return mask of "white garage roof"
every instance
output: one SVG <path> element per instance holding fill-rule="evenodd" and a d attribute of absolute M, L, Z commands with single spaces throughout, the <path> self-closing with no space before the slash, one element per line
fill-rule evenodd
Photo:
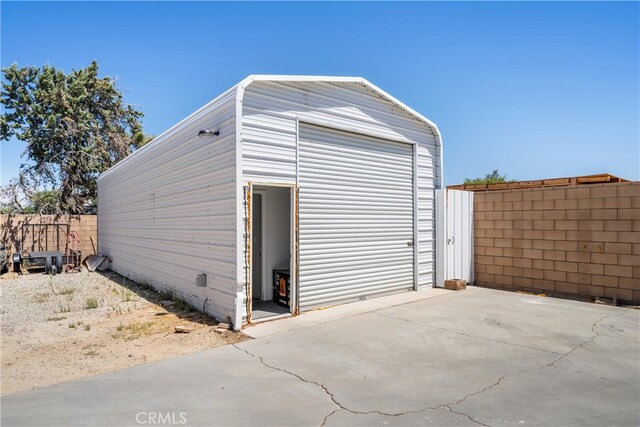
<path fill-rule="evenodd" d="M 411 108 L 362 77 L 326 76 L 308 76 L 286 75 L 250 75 L 234 87 L 244 88 L 255 81 L 292 82 L 326 82 L 349 83 L 356 83 L 365 86 L 383 98 L 399 107 L 408 113 L 426 124 L 433 129 L 437 136 L 440 137 L 440 133 L 438 129 L 437 125 L 421 114 Z"/>
<path fill-rule="evenodd" d="M 353 83 L 362 85 L 374 92 L 382 98 L 395 105 L 420 121 L 426 124 L 433 132 L 436 138 L 436 144 L 439 149 L 441 162 L 442 160 L 442 141 L 441 134 L 436 124 L 424 116 L 362 77 L 328 76 L 281 75 L 259 75 L 250 75 L 175 125 L 156 137 L 147 145 L 136 151 L 102 174 L 101 177 L 106 175 L 117 169 L 131 158 L 146 150 L 150 146 L 168 137 L 178 130 L 182 128 L 194 119 L 203 115 L 216 106 L 219 100 L 236 90 L 238 102 L 242 102 L 244 94 L 244 89 L 249 86 L 252 82 L 260 81 L 285 82 L 320 82 Z"/>

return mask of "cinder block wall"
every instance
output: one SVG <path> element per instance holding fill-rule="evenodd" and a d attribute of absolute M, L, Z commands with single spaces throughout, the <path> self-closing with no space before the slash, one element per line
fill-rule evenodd
<path fill-rule="evenodd" d="M 474 193 L 475 223 L 475 279 L 478 286 L 509 290 L 584 297 L 616 297 L 620 300 L 640 302 L 640 182 L 634 182 L 483 192 Z"/>
<path fill-rule="evenodd" d="M 80 239 L 80 248 L 84 258 L 95 253 L 90 238 L 92 236 L 97 245 L 97 215 L 91 215 L 65 216 L 45 215 L 15 215 L 13 214 L 5 215 L 0 215 L 0 243 L 6 245 L 8 252 L 12 253 L 17 251 L 21 246 L 22 235 L 21 230 L 23 224 L 67 223 L 70 224 L 70 231 L 77 231 Z M 61 251 L 64 251 L 64 244 L 66 241 L 66 237 L 62 236 L 60 237 L 62 244 Z M 53 228 L 49 234 L 48 239 L 55 239 Z M 27 234 L 27 244 L 31 244 L 31 240 L 30 231 Z M 45 241 L 44 234 L 39 237 L 43 246 Z"/>

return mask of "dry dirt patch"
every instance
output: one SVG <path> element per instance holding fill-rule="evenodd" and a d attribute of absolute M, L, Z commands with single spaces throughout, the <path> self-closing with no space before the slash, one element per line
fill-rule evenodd
<path fill-rule="evenodd" d="M 215 332 L 217 322 L 208 316 L 193 310 L 181 301 L 167 302 L 168 295 L 162 295 L 147 286 L 137 284 L 113 273 L 103 274 L 85 272 L 52 276 L 40 274 L 16 276 L 11 273 L 3 275 L 0 281 L 1 344 L 0 358 L 2 374 L 0 394 L 4 395 L 66 381 L 245 340 L 245 335 L 228 331 L 221 333 Z M 185 326 L 191 333 L 174 333 L 176 325 Z"/>

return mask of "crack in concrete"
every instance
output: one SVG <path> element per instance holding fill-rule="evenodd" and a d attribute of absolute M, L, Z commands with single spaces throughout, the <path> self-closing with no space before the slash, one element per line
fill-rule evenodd
<path fill-rule="evenodd" d="M 491 427 L 488 425 L 480 422 L 469 415 L 460 411 L 453 410 L 448 404 L 447 405 L 443 405 L 443 407 L 449 410 L 450 412 L 467 417 L 471 422 L 487 427 Z"/>
<path fill-rule="evenodd" d="M 432 409 L 437 409 L 445 405 L 439 405 L 435 407 L 430 407 L 416 411 L 412 410 L 395 413 L 388 413 L 376 410 L 370 411 L 359 411 L 348 408 L 338 401 L 336 399 L 333 393 L 329 391 L 327 387 L 318 382 L 306 379 L 295 373 L 279 367 L 271 365 L 265 362 L 263 357 L 250 352 L 244 348 L 240 348 L 237 344 L 232 344 L 233 347 L 260 361 L 261 364 L 268 368 L 282 372 L 292 376 L 303 382 L 315 385 L 321 388 L 338 408 L 326 415 L 323 419 L 321 426 L 324 426 L 328 418 L 337 412 L 343 410 L 351 413 L 355 415 L 360 415 L 377 414 L 385 416 L 395 417 L 415 413 L 420 413 Z"/>
<path fill-rule="evenodd" d="M 554 361 L 549 364 L 542 367 L 539 369 L 545 369 L 543 368 L 553 366 L 557 363 L 566 357 L 570 355 L 575 351 L 592 342 L 601 335 L 596 329 L 599 323 L 600 323 L 606 319 L 612 317 L 618 317 L 624 315 L 626 311 L 624 308 L 625 312 L 616 315 L 608 314 L 601 317 L 592 324 L 591 329 L 592 333 L 594 334 L 591 338 L 584 342 L 574 347 L 568 352 L 563 354 L 558 358 Z"/>
<path fill-rule="evenodd" d="M 328 419 L 333 415 L 338 412 L 342 411 L 344 409 L 336 409 L 331 412 L 324 417 L 320 427 L 324 427 L 325 426 Z"/>
<path fill-rule="evenodd" d="M 544 369 L 550 367 L 555 367 L 559 369 L 555 364 L 572 354 L 573 352 L 594 341 L 600 334 L 595 329 L 599 323 L 607 318 L 621 316 L 619 315 L 604 315 L 593 323 L 591 329 L 594 335 L 587 340 L 575 346 L 569 351 L 560 355 L 560 356 L 551 362 L 542 366 L 533 368 L 526 369 L 511 373 L 507 373 L 502 376 L 494 383 L 476 392 L 467 395 L 455 403 L 446 404 L 447 407 L 456 406 L 460 404 L 469 398 L 483 393 L 499 385 L 506 377 L 520 375 L 529 372 Z"/>
<path fill-rule="evenodd" d="M 615 339 L 631 343 L 636 344 L 637 344 L 637 341 L 620 337 L 607 334 L 603 333 L 599 333 L 599 336 Z"/>
<path fill-rule="evenodd" d="M 620 381 L 615 380 L 613 379 L 595 375 L 585 372 L 577 370 L 574 370 L 570 372 L 573 372 L 577 374 L 580 374 L 598 379 L 604 380 L 623 385 L 632 387 L 633 385 Z M 555 366 L 554 367 L 554 368 L 558 369 L 562 369 Z"/>
<path fill-rule="evenodd" d="M 605 319 L 611 317 L 615 317 L 623 315 L 624 313 L 617 315 L 605 315 L 601 317 L 592 324 L 591 330 L 594 335 L 587 340 L 575 346 L 569 351 L 565 353 L 559 353 L 528 346 L 504 342 L 487 338 L 474 336 L 442 328 L 435 327 L 406 319 L 398 318 L 379 313 L 377 309 L 374 313 L 384 317 L 407 322 L 420 326 L 441 330 L 473 338 L 483 339 L 489 341 L 509 345 L 528 348 L 534 350 L 560 355 L 556 359 L 549 363 L 542 366 L 522 370 L 515 372 L 505 374 L 492 384 L 472 393 L 466 395 L 461 399 L 455 402 L 447 403 L 418 410 L 412 410 L 395 413 L 388 413 L 376 410 L 370 411 L 359 411 L 351 409 L 345 406 L 336 399 L 334 394 L 325 386 L 318 382 L 306 379 L 295 373 L 282 368 L 267 364 L 261 356 L 252 353 L 245 349 L 241 348 L 236 344 L 232 344 L 235 348 L 260 361 L 261 364 L 268 368 L 282 372 L 292 376 L 303 382 L 315 385 L 321 388 L 330 399 L 338 408 L 325 415 L 320 426 L 324 427 L 329 418 L 339 411 L 346 411 L 355 415 L 360 415 L 377 414 L 385 416 L 396 417 L 409 414 L 416 414 L 428 411 L 444 408 L 453 413 L 467 417 L 471 421 L 479 425 L 489 427 L 489 425 L 481 422 L 477 419 L 463 412 L 455 410 L 452 407 L 460 404 L 471 397 L 479 395 L 499 385 L 506 377 L 519 375 L 536 370 L 540 370 L 551 367 L 577 350 L 594 341 L 597 337 L 601 335 L 596 329 L 597 325 Z"/>
<path fill-rule="evenodd" d="M 563 354 L 555 351 L 542 349 L 522 344 L 511 343 L 503 341 L 485 337 L 472 335 L 466 333 L 435 326 L 422 323 L 407 319 L 395 317 L 389 315 L 378 313 L 374 313 L 380 316 L 385 317 L 396 320 L 407 322 L 418 326 L 422 326 L 437 330 L 445 331 L 470 338 L 474 338 L 507 345 L 519 347 L 553 354 L 558 355 Z"/>
<path fill-rule="evenodd" d="M 246 353 L 248 355 L 259 360 L 262 365 L 271 369 L 283 372 L 296 378 L 303 382 L 315 385 L 323 389 L 323 390 L 329 397 L 335 405 L 341 409 L 353 412 L 339 403 L 335 398 L 333 394 L 323 385 L 317 382 L 303 378 L 303 377 L 297 374 L 282 368 L 267 364 L 261 356 L 252 353 L 245 349 L 241 348 L 236 344 L 232 344 L 235 348 Z"/>
<path fill-rule="evenodd" d="M 455 413 L 466 416 L 472 421 L 479 424 L 484 425 L 476 419 L 465 413 L 454 411 L 450 406 L 457 406 L 469 398 L 483 393 L 497 386 L 508 376 L 514 376 L 537 370 L 541 370 L 550 367 L 556 367 L 555 364 L 572 354 L 573 352 L 594 341 L 597 337 L 601 335 L 596 329 L 599 323 L 610 317 L 624 316 L 625 312 L 615 315 L 608 314 L 601 317 L 592 324 L 591 329 L 593 336 L 587 340 L 575 346 L 566 353 L 559 353 L 535 348 L 527 346 L 521 346 L 536 350 L 543 351 L 559 355 L 559 357 L 549 363 L 539 367 L 526 369 L 511 373 L 507 373 L 501 376 L 497 381 L 490 385 L 485 387 L 478 391 L 466 395 L 458 401 L 438 406 L 444 407 Z M 478 338 L 501 343 L 509 345 L 520 346 L 516 344 L 502 342 L 487 338 L 479 337 L 475 337 L 470 335 L 432 326 L 409 320 L 377 313 L 382 316 L 397 320 L 405 321 L 417 325 L 446 331 L 466 336 L 472 338 Z M 428 409 L 438 409 L 437 408 L 426 408 Z"/>
<path fill-rule="evenodd" d="M 461 399 L 455 402 L 447 403 L 446 406 L 448 407 L 457 405 L 469 398 L 483 393 L 499 385 L 503 379 L 510 375 L 515 375 L 523 373 L 529 370 L 524 370 L 519 372 L 511 374 L 512 373 L 507 373 L 501 376 L 496 382 L 477 391 L 466 395 Z M 528 369 L 531 370 L 533 369 Z"/>

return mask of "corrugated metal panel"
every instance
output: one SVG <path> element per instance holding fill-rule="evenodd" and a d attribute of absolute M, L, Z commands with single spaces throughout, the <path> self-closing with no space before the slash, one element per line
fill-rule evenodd
<path fill-rule="evenodd" d="M 441 189 L 437 191 L 438 219 L 438 250 L 445 255 L 438 263 L 438 286 L 444 286 L 444 279 L 463 279 L 470 283 L 474 282 L 473 253 L 474 246 L 473 229 L 473 192 L 467 191 Z"/>
<path fill-rule="evenodd" d="M 171 290 L 195 306 L 221 318 L 234 315 L 237 284 L 237 260 L 236 145 L 236 91 L 231 90 L 154 140 L 151 144 L 134 154 L 100 177 L 98 181 L 98 218 L 99 252 L 113 259 L 112 269 L 135 280 L 148 283 L 158 288 Z M 198 138 L 198 130 L 212 128 L 220 130 L 220 136 L 213 138 Z M 196 276 L 200 273 L 207 273 L 207 287 L 196 287 Z"/>
<path fill-rule="evenodd" d="M 420 287 L 432 287 L 435 281 L 435 246 L 434 224 L 435 218 L 434 191 L 440 181 L 441 169 L 439 142 L 433 129 L 400 107 L 390 102 L 365 84 L 353 82 L 315 81 L 255 81 L 247 86 L 243 99 L 242 153 L 243 159 L 243 181 L 296 183 L 296 125 L 297 119 L 330 123 L 337 128 L 373 135 L 383 139 L 403 139 L 417 142 L 418 188 L 418 283 Z"/>
<path fill-rule="evenodd" d="M 437 157 L 434 153 L 436 147 L 418 143 L 417 148 L 418 202 L 418 283 L 420 287 L 434 287 L 435 279 L 435 205 L 434 193 L 437 181 L 436 172 L 439 169 L 437 165 Z"/>
<path fill-rule="evenodd" d="M 245 94 L 245 101 L 243 106 L 242 155 L 243 173 L 245 181 L 296 183 L 296 176 L 297 124 L 295 116 L 283 116 L 273 112 L 267 113 L 247 105 L 247 101 L 253 99 Z"/>
<path fill-rule="evenodd" d="M 413 145 L 392 142 L 300 123 L 299 172 L 299 299 L 301 309 L 381 293 L 412 289 L 414 281 L 413 270 L 414 249 L 408 242 L 413 242 Z"/>
<path fill-rule="evenodd" d="M 436 281 L 435 285 L 439 287 L 444 287 L 444 283 L 446 272 L 446 261 L 447 235 L 446 226 L 447 222 L 446 213 L 446 188 L 444 189 L 436 189 L 435 194 L 436 224 L 436 237 L 435 248 L 437 256 L 436 257 Z"/>

